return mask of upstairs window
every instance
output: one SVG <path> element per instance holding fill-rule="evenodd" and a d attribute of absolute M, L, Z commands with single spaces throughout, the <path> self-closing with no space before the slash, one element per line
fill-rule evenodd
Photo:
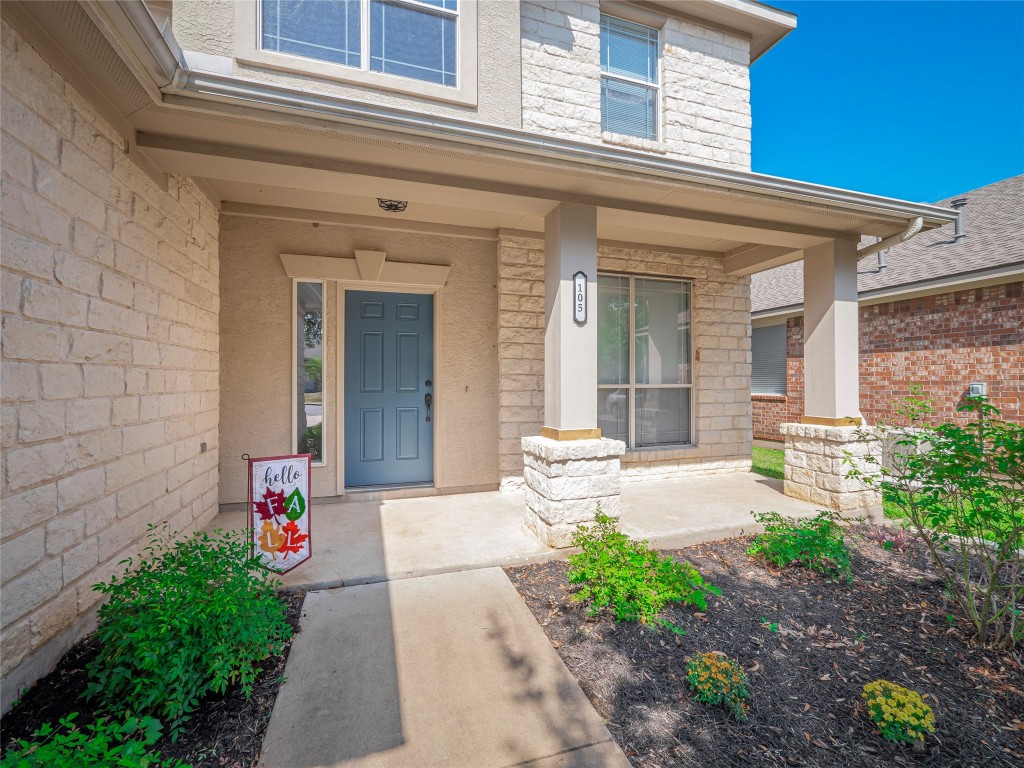
<path fill-rule="evenodd" d="M 459 0 L 260 0 L 260 49 L 356 68 L 360 70 L 398 76 L 454 88 L 457 84 Z"/>
<path fill-rule="evenodd" d="M 602 67 L 601 96 L 602 131 L 657 141 L 658 135 L 659 89 L 658 60 L 659 34 L 657 29 L 605 15 L 601 15 L 601 63 Z"/>

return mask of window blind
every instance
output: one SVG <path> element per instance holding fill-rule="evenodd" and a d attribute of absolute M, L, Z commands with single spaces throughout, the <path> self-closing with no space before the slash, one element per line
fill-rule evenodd
<path fill-rule="evenodd" d="M 752 394 L 786 395 L 786 324 L 752 328 Z"/>

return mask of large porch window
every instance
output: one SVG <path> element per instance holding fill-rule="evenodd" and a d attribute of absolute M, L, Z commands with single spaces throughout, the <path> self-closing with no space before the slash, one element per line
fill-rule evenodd
<path fill-rule="evenodd" d="M 603 436 L 624 441 L 630 449 L 692 444 L 692 380 L 691 285 L 688 281 L 602 274 L 598 278 L 598 423 Z"/>
<path fill-rule="evenodd" d="M 325 320 L 324 305 L 325 283 L 321 281 L 309 281 L 295 280 L 294 285 L 294 312 L 295 324 L 293 366 L 295 386 L 294 395 L 294 447 L 296 453 L 310 453 L 312 465 L 324 465 L 325 398 L 324 393 L 324 334 Z"/>

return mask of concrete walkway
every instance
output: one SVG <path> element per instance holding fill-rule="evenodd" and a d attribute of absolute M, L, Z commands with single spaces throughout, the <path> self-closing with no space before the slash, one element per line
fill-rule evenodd
<path fill-rule="evenodd" d="M 334 766 L 357 768 L 502 768 L 513 765 L 534 768 L 628 768 L 629 763 L 502 570 L 491 568 L 309 593 L 304 606 L 301 631 L 293 645 L 265 740 L 261 763 L 262 768 L 306 768 Z"/>
<path fill-rule="evenodd" d="M 500 565 L 513 565 L 564 557 L 565 551 L 551 550 L 523 527 L 525 503 L 521 492 L 490 492 L 468 494 L 312 505 L 313 558 L 281 578 L 286 587 L 316 589 L 363 584 Z M 655 547 L 668 548 L 715 540 L 758 529 L 749 513 L 774 510 L 792 516 L 813 514 L 817 507 L 782 495 L 782 483 L 750 472 L 715 476 L 626 483 L 622 485 L 621 529 L 633 537 L 649 539 Z M 207 528 L 245 528 L 247 521 L 245 511 L 237 510 L 220 513 Z"/>

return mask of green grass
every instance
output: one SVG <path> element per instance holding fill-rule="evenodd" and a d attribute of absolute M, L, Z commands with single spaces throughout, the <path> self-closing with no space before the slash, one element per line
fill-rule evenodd
<path fill-rule="evenodd" d="M 752 471 L 767 477 L 777 479 L 783 479 L 784 453 L 783 449 L 774 449 L 754 447 L 752 457 Z M 896 521 L 903 519 L 906 515 L 895 500 L 890 498 L 883 498 L 883 510 L 885 518 Z M 993 540 L 1000 540 L 999 535 L 994 531 L 989 531 L 988 536 Z"/>
<path fill-rule="evenodd" d="M 783 479 L 783 474 L 784 452 L 782 449 L 774 449 L 754 447 L 752 458 L 752 471 L 767 477 L 775 479 Z"/>

